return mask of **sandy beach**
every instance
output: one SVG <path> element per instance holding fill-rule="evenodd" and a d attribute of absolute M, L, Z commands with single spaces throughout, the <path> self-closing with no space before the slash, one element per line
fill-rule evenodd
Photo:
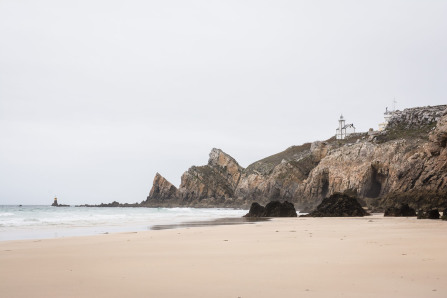
<path fill-rule="evenodd" d="M 447 222 L 409 218 L 384 218 L 382 214 L 361 218 L 288 218 L 235 226 L 212 226 L 102 235 L 59 239 L 12 241 L 0 242 L 0 297 L 244 297 L 445 297 L 447 290 Z"/>

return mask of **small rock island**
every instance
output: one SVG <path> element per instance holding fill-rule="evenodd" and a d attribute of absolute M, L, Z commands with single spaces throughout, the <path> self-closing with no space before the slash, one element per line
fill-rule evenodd
<path fill-rule="evenodd" d="M 70 207 L 70 205 L 59 204 L 57 200 L 57 197 L 55 197 L 53 202 L 51 206 L 60 207 Z"/>

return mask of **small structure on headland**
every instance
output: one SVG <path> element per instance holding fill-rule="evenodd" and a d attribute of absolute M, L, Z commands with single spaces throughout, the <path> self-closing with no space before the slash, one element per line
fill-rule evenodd
<path fill-rule="evenodd" d="M 396 111 L 396 106 L 397 102 L 394 97 L 393 102 L 393 106 L 391 111 L 388 110 L 388 107 L 386 107 L 386 110 L 384 114 L 384 121 L 383 123 L 379 123 L 379 127 L 378 131 L 384 131 L 386 128 L 391 119 L 395 113 Z"/>
<path fill-rule="evenodd" d="M 394 113 L 394 109 L 393 111 L 389 111 L 388 108 L 387 106 L 384 115 L 384 122 L 379 124 L 379 131 L 381 131 L 385 130 L 388 124 Z"/>
<path fill-rule="evenodd" d="M 336 139 L 338 140 L 342 140 L 354 133 L 355 133 L 355 128 L 354 124 L 346 124 L 343 115 L 341 115 L 339 121 L 339 126 L 336 130 Z"/>

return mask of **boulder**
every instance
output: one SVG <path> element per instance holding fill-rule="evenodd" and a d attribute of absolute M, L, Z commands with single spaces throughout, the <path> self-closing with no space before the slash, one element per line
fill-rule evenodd
<path fill-rule="evenodd" d="M 416 211 L 407 204 L 403 204 L 399 207 L 390 207 L 385 210 L 384 215 L 384 216 L 397 217 L 409 217 L 416 216 Z"/>
<path fill-rule="evenodd" d="M 293 204 L 287 201 L 283 202 L 275 201 L 271 201 L 264 207 L 259 204 L 255 202 L 251 205 L 249 212 L 243 217 L 297 217 L 296 209 Z"/>
<path fill-rule="evenodd" d="M 250 207 L 249 212 L 243 217 L 261 217 L 263 216 L 265 211 L 265 207 L 260 205 L 259 203 L 255 202 L 253 202 Z"/>
<path fill-rule="evenodd" d="M 438 219 L 440 218 L 440 214 L 438 209 L 433 209 L 429 210 L 419 210 L 417 216 L 418 219 Z"/>
<path fill-rule="evenodd" d="M 363 208 L 358 201 L 357 198 L 346 194 L 338 193 L 334 193 L 334 194 L 326 198 L 317 206 L 316 210 L 312 211 L 306 216 L 311 217 L 352 217 L 357 216 L 361 217 L 369 214 Z"/>
<path fill-rule="evenodd" d="M 445 210 L 444 208 L 443 214 L 441 218 L 443 220 L 447 220 L 447 207 Z"/>
<path fill-rule="evenodd" d="M 286 201 L 282 203 L 278 201 L 270 201 L 265 207 L 264 217 L 297 217 L 296 209 L 295 208 L 293 204 L 287 201 Z"/>

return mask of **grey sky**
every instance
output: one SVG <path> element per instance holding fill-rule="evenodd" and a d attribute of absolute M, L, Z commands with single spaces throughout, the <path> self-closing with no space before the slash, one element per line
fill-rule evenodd
<path fill-rule="evenodd" d="M 376 127 L 395 96 L 400 109 L 416 106 L 445 104 L 447 80 L 447 1 L 314 1 L 97 1 L 40 1 L 0 0 L 0 204 L 49 204 L 55 194 L 62 203 L 139 202 L 146 198 L 157 170 L 177 186 L 181 175 L 189 166 L 206 164 L 211 147 L 220 148 L 234 157 L 243 166 L 291 146 L 332 137 L 341 113 L 361 131 Z"/>

